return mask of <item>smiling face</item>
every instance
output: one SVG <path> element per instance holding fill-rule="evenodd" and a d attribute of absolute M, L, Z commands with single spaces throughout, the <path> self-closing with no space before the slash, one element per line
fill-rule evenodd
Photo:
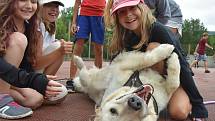
<path fill-rule="evenodd" d="M 16 8 L 15 13 L 15 15 L 14 13 L 16 19 L 25 20 L 29 20 L 35 13 L 37 9 L 37 2 L 39 1 L 35 0 L 17 0 Z"/>
<path fill-rule="evenodd" d="M 135 6 L 130 6 L 121 8 L 116 11 L 117 17 L 118 15 L 119 23 L 125 28 L 131 30 L 135 32 L 138 32 L 140 27 L 140 20 L 141 14 L 140 10 L 137 6 L 137 5 Z"/>
<path fill-rule="evenodd" d="M 55 22 L 57 19 L 59 15 L 59 4 L 54 2 L 50 3 L 48 3 L 44 5 L 43 6 L 41 14 L 42 14 L 42 18 L 47 21 L 51 22 Z"/>
<path fill-rule="evenodd" d="M 145 118 L 148 114 L 148 107 L 144 98 L 146 95 L 146 90 L 143 89 L 143 88 L 137 92 L 137 88 L 123 87 L 117 90 L 109 96 L 103 101 L 101 106 L 97 113 L 97 116 L 95 121 L 99 120 L 100 121 L 140 121 Z"/>

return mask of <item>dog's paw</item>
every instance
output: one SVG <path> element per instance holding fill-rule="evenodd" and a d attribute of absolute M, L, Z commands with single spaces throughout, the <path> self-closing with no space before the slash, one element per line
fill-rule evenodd
<path fill-rule="evenodd" d="M 157 48 L 160 48 L 160 53 L 162 53 L 168 55 L 166 56 L 170 56 L 170 55 L 173 51 L 174 50 L 174 46 L 170 44 L 162 44 Z M 164 52 L 165 53 L 163 53 L 163 52 Z"/>
<path fill-rule="evenodd" d="M 169 71 L 170 71 L 174 73 L 177 73 L 175 72 L 180 73 L 179 70 L 180 72 L 180 63 L 178 57 L 178 56 L 174 51 L 170 56 L 170 58 L 168 58 L 167 62 L 168 66 L 167 64 Z"/>
<path fill-rule="evenodd" d="M 142 120 L 140 121 L 157 121 L 159 117 L 157 117 L 159 116 L 155 114 L 157 113 L 153 113 L 149 112 L 149 114 Z"/>
<path fill-rule="evenodd" d="M 180 80 L 180 65 L 179 61 L 178 56 L 176 53 L 172 53 L 170 57 L 169 59 L 168 57 L 167 64 L 167 75 L 168 75 L 166 79 L 167 80 L 166 82 L 168 86 L 168 87 L 172 87 L 174 88 L 179 86 Z M 171 90 L 170 88 L 169 90 Z"/>
<path fill-rule="evenodd" d="M 74 91 L 79 92 L 84 92 L 84 88 L 81 83 L 80 80 L 80 78 L 79 77 L 75 77 L 73 80 L 73 87 Z"/>

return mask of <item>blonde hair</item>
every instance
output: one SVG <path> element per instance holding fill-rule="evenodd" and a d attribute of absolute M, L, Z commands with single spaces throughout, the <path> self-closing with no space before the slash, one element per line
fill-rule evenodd
<path fill-rule="evenodd" d="M 208 36 L 208 34 L 209 33 L 205 32 L 201 35 L 204 36 Z"/>
<path fill-rule="evenodd" d="M 47 31 L 52 35 L 54 35 L 56 32 L 56 22 L 49 22 L 49 21 L 44 19 L 43 17 L 45 17 L 43 15 L 44 5 L 41 5 L 40 7 L 39 16 L 42 20 L 43 24 L 44 23 L 46 31 Z"/>
<path fill-rule="evenodd" d="M 116 54 L 116 53 L 124 50 L 125 44 L 124 40 L 126 35 L 129 33 L 127 32 L 132 32 L 129 30 L 124 28 L 119 22 L 118 15 L 117 17 L 116 12 L 111 15 L 111 9 L 113 4 L 113 0 L 109 0 L 109 1 L 105 9 L 104 17 L 105 19 L 105 23 L 106 27 L 112 27 L 113 29 L 113 37 L 111 41 L 110 48 L 111 55 L 112 54 Z M 147 43 L 149 38 L 150 32 L 151 27 L 152 25 L 156 20 L 155 18 L 146 4 L 140 3 L 137 6 L 138 8 L 141 12 L 141 16 L 139 21 L 141 22 L 140 24 L 141 28 L 140 32 L 141 34 L 140 38 L 140 42 L 136 45 L 131 48 L 137 49 L 139 49 L 143 46 L 142 45 Z"/>

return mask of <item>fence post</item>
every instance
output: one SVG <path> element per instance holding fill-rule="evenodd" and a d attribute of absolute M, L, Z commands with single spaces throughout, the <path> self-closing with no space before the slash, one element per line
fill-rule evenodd
<path fill-rule="evenodd" d="M 90 59 L 91 51 L 91 33 L 89 36 L 89 41 L 88 39 L 89 44 L 88 53 L 88 59 Z"/>
<path fill-rule="evenodd" d="M 192 45 L 188 44 L 188 55 L 192 54 L 191 53 L 191 46 Z"/>

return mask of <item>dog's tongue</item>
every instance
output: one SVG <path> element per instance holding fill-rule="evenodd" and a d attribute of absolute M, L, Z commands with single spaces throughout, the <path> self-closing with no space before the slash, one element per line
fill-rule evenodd
<path fill-rule="evenodd" d="M 137 95 L 146 101 L 147 101 L 150 96 L 151 93 L 152 95 L 153 89 L 151 85 L 142 85 L 142 86 L 138 88 L 135 92 Z"/>

